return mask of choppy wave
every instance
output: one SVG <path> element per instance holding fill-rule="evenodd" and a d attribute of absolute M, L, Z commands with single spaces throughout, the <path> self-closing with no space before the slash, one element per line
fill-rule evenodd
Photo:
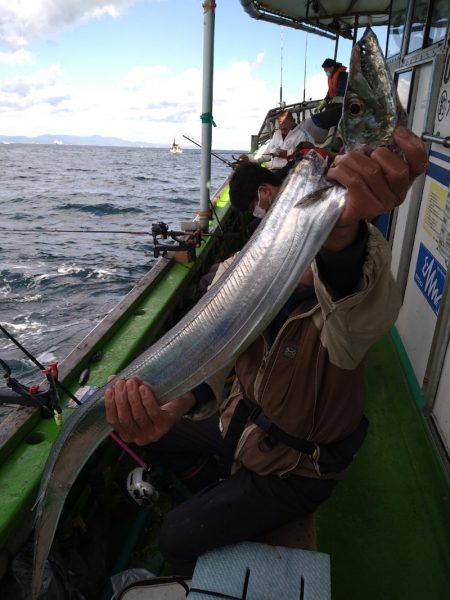
<path fill-rule="evenodd" d="M 151 248 L 152 236 L 136 236 L 126 232 L 139 231 L 151 232 L 152 221 L 164 221 L 174 228 L 179 228 L 180 222 L 192 218 L 198 206 L 200 194 L 200 151 L 188 149 L 176 159 L 165 149 L 27 145 L 0 145 L 0 160 L 3 164 L 0 203 L 2 218 L 0 237 L 0 321 L 43 365 L 54 360 L 61 361 L 150 268 L 154 261 Z M 41 376 L 35 366 L 0 332 L 0 357 L 12 367 L 13 375 L 28 383 L 39 381 Z M 211 165 L 212 189 L 216 189 L 230 172 L 229 167 L 215 159 Z M 122 233 L 101 234 L 105 230 L 114 230 Z"/>
<path fill-rule="evenodd" d="M 104 215 L 123 214 L 128 213 L 142 213 L 144 210 L 131 206 L 117 206 L 111 202 L 106 203 L 89 204 L 83 203 L 67 203 L 61 206 L 59 210 L 72 210 L 90 213 L 101 216 Z M 127 197 L 123 196 L 122 199 Z"/>

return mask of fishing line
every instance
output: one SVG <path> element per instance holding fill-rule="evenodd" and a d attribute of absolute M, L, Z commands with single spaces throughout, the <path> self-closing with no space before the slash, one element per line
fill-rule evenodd
<path fill-rule="evenodd" d="M 214 152 L 214 151 L 210 150 L 210 154 L 223 162 L 233 169 L 235 168 L 235 165 Z M 202 147 L 200 143 L 189 136 L 183 133 L 183 137 L 187 139 L 189 141 L 201 148 Z"/>
<path fill-rule="evenodd" d="M 142 467 L 148 471 L 149 466 L 126 444 L 115 432 L 111 432 L 109 435 L 122 449 Z M 45 371 L 45 367 L 27 350 L 24 347 L 15 337 L 6 330 L 4 326 L 0 324 L 0 330 L 24 353 L 41 371 Z M 57 386 L 79 406 L 82 404 L 76 396 L 60 382 L 58 378 L 55 378 L 54 381 Z"/>
<path fill-rule="evenodd" d="M 26 229 L 4 229 L 0 228 L 0 233 L 14 234 L 17 233 L 27 233 L 31 234 L 42 233 L 84 233 L 88 234 L 92 233 L 109 234 L 120 234 L 143 235 L 153 235 L 150 231 L 108 230 L 72 229 L 68 230 L 64 229 L 45 229 L 39 228 L 34 230 Z M 214 233 L 202 232 L 202 236 L 209 237 L 222 237 L 221 235 Z M 210 201 L 212 208 L 220 229 L 223 232 L 216 212 L 214 206 Z M 182 234 L 191 235 L 193 231 L 177 231 L 178 234 Z M 167 231 L 170 235 L 171 230 Z"/>

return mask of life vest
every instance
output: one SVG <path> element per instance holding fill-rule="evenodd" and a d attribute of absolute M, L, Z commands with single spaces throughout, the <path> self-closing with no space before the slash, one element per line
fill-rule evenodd
<path fill-rule="evenodd" d="M 338 81 L 339 77 L 341 73 L 346 71 L 348 67 L 341 65 L 333 74 L 328 80 L 328 91 L 329 101 L 332 102 L 334 97 L 337 95 Z"/>

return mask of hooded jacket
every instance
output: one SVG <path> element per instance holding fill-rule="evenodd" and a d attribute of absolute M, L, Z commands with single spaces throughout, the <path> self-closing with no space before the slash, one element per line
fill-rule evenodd
<path fill-rule="evenodd" d="M 370 225 L 361 281 L 357 291 L 336 301 L 320 275 L 317 260 L 313 264 L 315 294 L 309 300 L 299 303 L 289 314 L 272 341 L 265 332 L 239 358 L 235 365 L 236 377 L 227 401 L 222 402 L 223 375 L 208 380 L 209 385 L 215 392 L 217 400 L 202 408 L 193 418 L 202 418 L 221 405 L 221 424 L 225 434 L 236 405 L 244 393 L 260 405 L 266 417 L 290 435 L 326 444 L 343 439 L 355 430 L 362 418 L 366 391 L 367 352 L 372 344 L 384 335 L 395 321 L 401 304 L 400 295 L 390 270 L 391 255 L 388 244 L 377 229 Z M 310 458 L 282 443 L 277 444 L 269 450 L 263 443 L 266 433 L 249 420 L 240 438 L 235 453 L 234 470 L 242 466 L 261 475 L 276 474 L 280 476 L 291 474 L 319 477 Z M 322 477 L 339 479 L 343 477 L 343 472 L 328 474 Z M 225 266 L 217 272 L 216 279 L 225 271 Z"/>

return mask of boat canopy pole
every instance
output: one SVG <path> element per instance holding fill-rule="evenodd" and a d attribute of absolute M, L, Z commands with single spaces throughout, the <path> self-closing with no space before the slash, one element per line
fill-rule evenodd
<path fill-rule="evenodd" d="M 214 34 L 215 12 L 216 4 L 214 0 L 207 0 L 203 2 L 204 16 L 203 60 L 203 82 L 202 107 L 201 166 L 200 197 L 200 209 L 201 213 L 209 213 L 210 189 L 211 167 L 212 129 L 214 124 L 212 113 L 213 85 L 214 43 Z"/>

